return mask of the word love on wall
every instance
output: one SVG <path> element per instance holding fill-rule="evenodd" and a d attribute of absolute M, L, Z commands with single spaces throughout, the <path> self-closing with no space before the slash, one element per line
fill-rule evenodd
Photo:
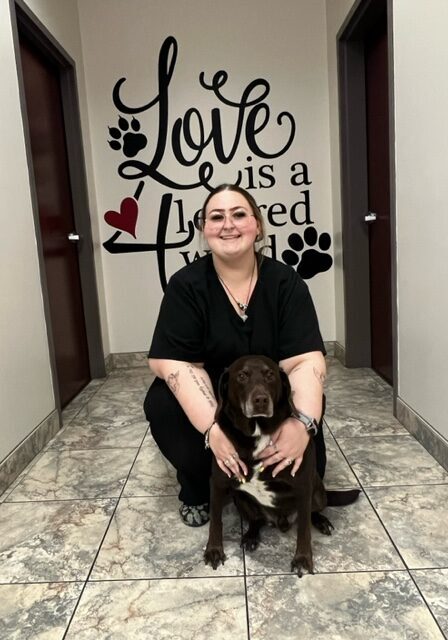
<path fill-rule="evenodd" d="M 274 161 L 289 152 L 296 134 L 296 124 L 293 115 L 285 110 L 273 117 L 268 101 L 271 89 L 267 80 L 259 78 L 248 83 L 238 101 L 230 99 L 226 86 L 229 79 L 226 71 L 219 69 L 209 81 L 202 71 L 198 77 L 198 91 L 210 92 L 216 102 L 210 113 L 203 114 L 195 107 L 186 108 L 184 115 L 170 122 L 170 86 L 174 83 L 178 46 L 175 38 L 170 36 L 162 43 L 158 63 L 158 93 L 145 104 L 134 107 L 124 101 L 122 91 L 126 78 L 119 79 L 113 88 L 112 99 L 119 114 L 116 124 L 108 127 L 108 143 L 111 149 L 124 157 L 118 167 L 118 175 L 130 185 L 129 192 L 116 209 L 107 211 L 104 216 L 105 222 L 117 231 L 102 245 L 109 253 L 156 252 L 159 278 L 163 290 L 167 284 L 166 261 L 167 252 L 177 251 L 187 263 L 200 255 L 196 251 L 192 259 L 188 248 L 200 226 L 200 210 L 193 213 L 189 220 L 184 213 L 184 204 L 178 192 L 204 188 L 210 191 L 216 186 L 214 177 L 217 164 L 235 166 L 235 156 L 240 146 L 247 151 L 247 166 L 234 170 L 233 179 L 226 180 L 250 190 L 263 189 L 263 193 L 278 183 Z M 291 173 L 281 176 L 297 189 L 298 200 L 288 205 L 278 202 L 269 205 L 258 203 L 267 221 L 272 256 L 294 267 L 305 280 L 331 268 L 333 260 L 328 251 L 331 244 L 330 234 L 324 232 L 318 233 L 311 217 L 310 177 L 307 163 L 293 160 L 289 164 Z M 160 198 L 157 211 L 146 211 L 139 208 L 139 200 L 144 190 L 153 181 L 166 190 Z M 150 242 L 140 242 L 136 233 L 138 216 L 143 214 L 157 217 L 156 231 Z M 183 182 L 163 168 L 163 160 L 169 149 L 175 158 L 170 167 L 194 167 L 195 179 L 189 182 Z M 156 131 L 142 131 L 142 113 L 155 111 L 158 127 Z M 230 111 L 235 124 L 231 139 L 224 139 L 222 124 L 225 110 Z M 277 254 L 277 232 L 286 224 L 292 231 L 287 238 L 288 247 Z M 266 149 L 262 143 L 263 133 L 277 127 L 277 149 Z M 170 219 L 176 219 L 178 238 L 170 239 L 168 232 Z M 148 158 L 148 139 L 154 142 L 152 156 Z M 120 237 L 124 232 L 134 239 L 123 242 Z M 250 164 L 255 158 L 264 163 L 255 168 Z M 203 158 L 207 154 L 215 159 L 215 164 Z"/>

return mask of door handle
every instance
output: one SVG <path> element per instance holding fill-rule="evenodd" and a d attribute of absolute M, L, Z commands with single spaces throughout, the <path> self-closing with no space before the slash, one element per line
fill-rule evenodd
<path fill-rule="evenodd" d="M 364 220 L 365 222 L 371 224 L 369 223 L 375 222 L 377 218 L 377 214 L 374 212 L 370 212 L 369 210 L 368 214 L 365 215 Z"/>
<path fill-rule="evenodd" d="M 69 241 L 74 243 L 80 241 L 81 237 L 80 235 L 74 232 L 70 232 L 67 237 Z"/>

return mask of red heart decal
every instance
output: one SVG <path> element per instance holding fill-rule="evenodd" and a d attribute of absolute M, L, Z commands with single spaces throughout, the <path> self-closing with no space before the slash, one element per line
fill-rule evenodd
<path fill-rule="evenodd" d="M 120 230 L 130 233 L 136 239 L 135 231 L 138 214 L 138 202 L 132 197 L 125 197 L 120 204 L 120 212 L 112 210 L 105 212 L 104 217 L 106 223 Z"/>

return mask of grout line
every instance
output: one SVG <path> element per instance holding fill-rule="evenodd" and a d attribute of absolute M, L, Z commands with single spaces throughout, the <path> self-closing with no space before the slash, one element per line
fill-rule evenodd
<path fill-rule="evenodd" d="M 116 503 L 98 547 L 86 579 L 63 581 L 59 580 L 40 582 L 6 583 L 6 585 L 17 584 L 84 583 L 70 618 L 65 629 L 63 639 L 66 637 L 88 583 L 96 583 L 174 580 L 193 580 L 237 578 L 244 578 L 247 629 L 248 639 L 250 639 L 250 624 L 247 585 L 248 580 L 255 577 L 265 578 L 282 576 L 287 577 L 298 577 L 294 573 L 284 572 L 269 574 L 256 573 L 248 575 L 247 570 L 245 551 L 243 547 L 243 575 L 207 576 L 164 577 L 113 579 L 90 579 L 96 562 L 121 500 L 139 498 L 164 498 L 172 497 L 176 494 L 124 496 L 125 490 L 137 458 L 140 453 L 149 430 L 148 426 L 139 447 L 125 447 L 129 449 L 138 449 L 118 497 L 83 498 L 56 500 L 25 501 L 11 502 L 7 504 L 68 502 L 79 501 L 95 501 L 116 500 Z M 338 448 L 379 520 L 403 564 L 403 568 L 395 569 L 360 570 L 316 572 L 316 575 L 337 575 L 363 573 L 390 573 L 407 572 L 413 581 L 433 617 L 435 617 L 420 591 L 416 583 L 393 540 L 366 492 L 366 489 L 384 489 L 399 486 L 428 486 L 428 484 L 408 485 L 396 485 L 364 486 L 353 469 L 333 432 L 324 418 L 325 423 Z M 78 411 L 64 427 L 72 423 L 84 406 L 91 401 L 110 379 L 120 379 L 120 375 L 110 378 L 110 374 L 93 394 L 83 403 Z M 99 447 L 95 449 L 76 449 L 48 450 L 55 451 L 95 451 L 103 449 Z M 445 569 L 445 567 L 425 567 L 414 571 L 424 570 Z M 26 474 L 8 495 L 20 484 L 34 466 L 32 465 Z M 445 486 L 447 483 L 439 482 L 429 486 Z M 406 437 L 413 437 L 412 434 L 397 434 Z M 104 449 L 117 449 L 117 447 L 104 447 Z M 386 434 L 394 438 L 396 434 Z M 346 436 L 353 438 L 366 436 Z M 244 529 L 241 521 L 241 531 Z M 376 374 L 371 377 L 375 379 Z"/>
<path fill-rule="evenodd" d="M 414 584 L 414 585 L 421 597 L 424 603 L 429 611 L 437 626 L 441 632 L 443 637 L 446 637 L 436 617 L 427 601 L 416 580 L 412 574 L 411 571 L 413 570 L 409 569 L 408 568 L 408 573 L 410 578 Z"/>
<path fill-rule="evenodd" d="M 92 562 L 83 586 L 66 627 L 62 640 L 65 640 L 71 624 L 78 608 L 81 599 L 85 590 L 102 547 L 116 513 L 125 488 L 136 462 L 136 460 L 140 452 L 143 445 L 144 437 L 140 446 L 139 447 L 132 463 L 121 491 L 109 520 L 109 522 L 101 539 L 95 555 Z M 149 423 L 146 432 L 145 437 L 149 430 Z"/>
<path fill-rule="evenodd" d="M 370 505 L 382 526 L 393 547 L 397 553 L 405 568 L 407 568 L 407 565 L 402 555 L 394 541 L 386 526 L 377 510 L 375 508 L 369 496 L 366 491 L 366 489 L 360 480 L 360 479 L 350 463 L 341 446 L 336 439 L 336 444 L 353 474 L 358 482 L 362 492 Z"/>
<path fill-rule="evenodd" d="M 126 578 L 112 578 L 108 579 L 102 578 L 90 579 L 89 584 L 124 582 L 135 582 L 156 581 L 183 580 L 188 581 L 192 580 L 231 579 L 242 579 L 246 576 L 242 574 L 228 574 L 226 575 L 194 576 L 161 576 Z M 444 567 L 429 567 L 414 569 L 403 568 L 399 569 L 395 568 L 389 569 L 371 569 L 335 571 L 316 571 L 311 575 L 304 575 L 303 577 L 313 578 L 313 576 L 357 574 L 409 573 L 412 571 L 429 571 L 448 570 L 448 566 Z M 0 582 L 0 587 L 5 586 L 17 586 L 52 584 L 83 584 L 86 580 L 63 580 L 59 579 L 57 580 L 31 581 L 7 582 Z M 296 573 L 292 572 L 266 573 L 257 573 L 249 574 L 246 577 L 250 579 L 255 578 L 284 577 L 298 578 Z"/>
<path fill-rule="evenodd" d="M 250 622 L 249 605 L 247 587 L 247 578 L 246 551 L 243 545 L 241 545 L 243 561 L 244 590 L 245 598 L 246 619 L 247 629 L 247 636 L 248 640 L 250 640 Z M 242 517 L 240 513 L 240 523 L 241 539 L 244 533 L 244 525 Z"/>
<path fill-rule="evenodd" d="M 12 505 L 19 504 L 51 504 L 63 502 L 73 503 L 74 502 L 92 502 L 97 501 L 118 500 L 122 498 L 130 499 L 163 498 L 176 497 L 178 493 L 160 494 L 152 494 L 130 495 L 122 495 L 122 491 L 120 488 L 120 494 L 115 496 L 70 498 L 43 499 L 39 500 L 21 500 L 5 502 L 1 504 L 8 504 Z"/>

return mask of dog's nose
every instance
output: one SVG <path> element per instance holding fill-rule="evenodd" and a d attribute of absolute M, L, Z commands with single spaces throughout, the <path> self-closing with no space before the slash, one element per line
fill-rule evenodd
<path fill-rule="evenodd" d="M 269 399 L 268 395 L 267 395 L 263 393 L 256 393 L 258 394 L 254 394 L 253 399 L 254 408 L 257 413 L 265 413 L 268 407 Z"/>

